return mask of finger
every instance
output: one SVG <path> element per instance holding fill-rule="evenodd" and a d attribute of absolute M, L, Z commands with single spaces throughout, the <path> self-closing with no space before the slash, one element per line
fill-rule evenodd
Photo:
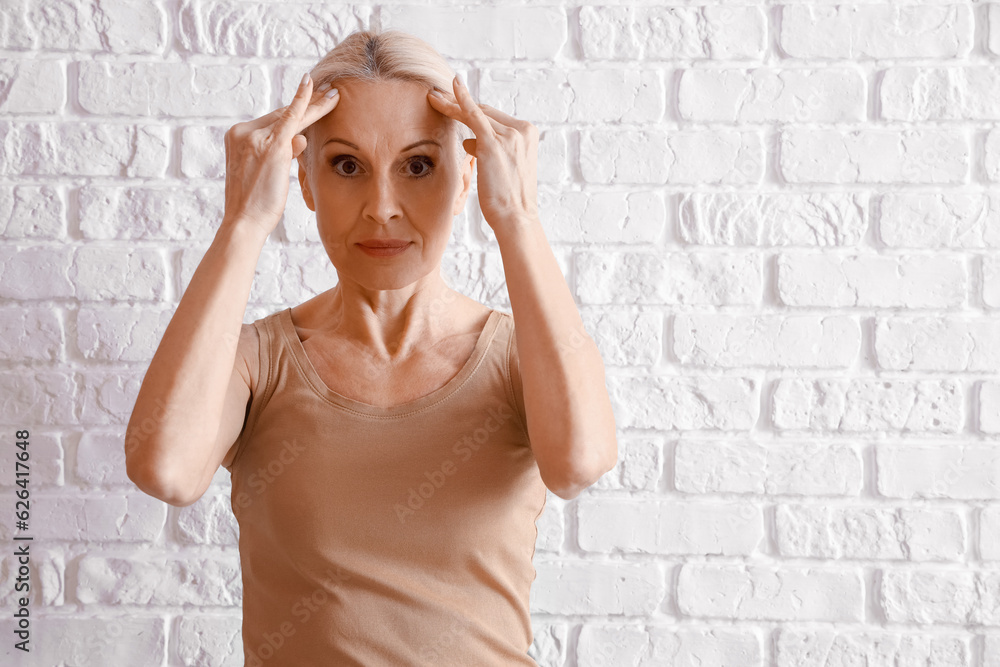
<path fill-rule="evenodd" d="M 489 105 L 481 104 L 479 106 L 487 116 L 500 122 L 510 127 L 514 128 L 521 124 L 521 120 Z"/>
<path fill-rule="evenodd" d="M 309 104 L 304 115 L 300 120 L 297 126 L 296 133 L 301 132 L 321 118 L 328 114 L 339 104 L 340 98 L 339 91 L 335 91 L 332 95 L 322 94 Z"/>
<path fill-rule="evenodd" d="M 427 99 L 432 100 L 432 106 L 445 115 L 461 122 L 475 131 L 475 130 L 466 120 L 467 116 L 462 107 L 453 96 L 446 94 L 436 95 L 429 91 Z M 495 132 L 499 131 L 504 127 L 502 123 L 484 114 L 484 117 L 489 121 L 491 126 Z M 476 105 L 482 109 L 486 105 Z"/>
<path fill-rule="evenodd" d="M 291 141 L 292 137 L 298 132 L 297 127 L 304 115 L 310 101 L 313 84 L 311 76 L 307 73 L 300 84 L 291 102 L 280 116 L 272 131 L 280 139 Z"/>
<path fill-rule="evenodd" d="M 453 80 L 453 85 L 455 92 L 455 97 L 463 115 L 465 124 L 471 128 L 477 138 L 484 138 L 495 134 L 495 129 L 490 121 L 472 97 L 471 93 L 457 75 Z"/>
<path fill-rule="evenodd" d="M 331 98 L 326 96 L 326 90 L 316 90 L 313 94 L 306 112 L 306 116 L 312 119 L 304 126 L 307 127 L 332 111 L 341 96 L 335 95 Z M 247 129 L 254 130 L 271 125 L 280 119 L 289 107 L 283 106 L 250 121 L 246 123 Z M 329 84 L 323 84 L 323 88 L 329 89 Z"/>

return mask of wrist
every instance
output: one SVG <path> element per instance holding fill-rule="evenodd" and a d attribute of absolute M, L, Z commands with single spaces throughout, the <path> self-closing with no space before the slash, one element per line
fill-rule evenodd
<path fill-rule="evenodd" d="M 252 219 L 235 217 L 224 217 L 215 237 L 230 241 L 263 247 L 271 231 Z"/>

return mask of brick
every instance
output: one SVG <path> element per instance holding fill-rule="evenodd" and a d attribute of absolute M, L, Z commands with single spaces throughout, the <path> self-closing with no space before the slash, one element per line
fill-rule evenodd
<path fill-rule="evenodd" d="M 995 66 L 965 66 L 960 67 L 892 67 L 885 71 L 879 89 L 882 118 L 889 120 L 915 121 L 932 120 L 1000 120 L 1000 73 Z"/>
<path fill-rule="evenodd" d="M 978 542 L 978 547 L 980 558 L 985 561 L 995 561 L 1000 560 L 1000 505 L 988 505 L 978 509 L 978 523 L 979 527 Z"/>
<path fill-rule="evenodd" d="M 655 429 L 748 431 L 756 424 L 759 408 L 759 387 L 757 381 L 748 378 L 728 377 L 668 377 L 643 375 L 636 377 L 607 377 L 609 392 L 613 404 L 621 407 L 615 411 L 618 428 L 651 428 Z"/>
<path fill-rule="evenodd" d="M 886 245 L 897 248 L 924 248 L 947 249 L 1000 247 L 1000 196 L 991 193 L 961 192 L 929 193 L 913 192 L 888 192 L 874 198 L 874 216 L 877 221 L 880 238 Z"/>
<path fill-rule="evenodd" d="M 369 7 L 319 3 L 297 3 L 239 2 L 210 0 L 197 3 L 185 3 L 180 7 L 178 38 L 182 49 L 193 53 L 232 57 L 293 58 L 309 58 L 319 60 L 326 52 L 326 45 L 332 46 L 340 42 L 354 30 L 366 28 L 372 19 L 373 9 Z"/>
<path fill-rule="evenodd" d="M 860 5 L 851 4 L 833 7 L 787 6 L 782 7 L 778 40 L 783 51 L 793 58 L 819 58 L 853 60 L 892 58 L 955 58 L 967 56 L 972 49 L 974 36 L 974 18 L 970 6 L 957 4 L 898 6 L 890 4 Z"/>
<path fill-rule="evenodd" d="M 763 59 L 766 48 L 767 21 L 762 8 L 748 6 L 654 7 L 581 7 L 579 15 L 580 36 L 584 57 L 588 60 L 672 60 L 707 59 L 736 60 Z"/>
<path fill-rule="evenodd" d="M 875 333 L 875 348 L 878 364 L 882 368 L 893 370 L 911 370 L 993 372 L 1000 371 L 1000 350 L 993 343 L 1000 338 L 1000 323 L 994 319 L 980 318 L 972 319 L 934 316 L 914 318 L 881 318 L 876 320 Z"/>
<path fill-rule="evenodd" d="M 964 559 L 965 527 L 961 514 L 952 509 L 930 509 L 899 507 L 876 507 L 791 504 L 778 504 L 775 509 L 775 535 L 779 553 L 783 556 L 842 560 L 847 559 L 941 560 L 954 561 Z"/>
<path fill-rule="evenodd" d="M 57 189 L 50 186 L 15 185 L 0 188 L 0 236 L 9 240 L 36 239 L 66 239 L 66 209 Z"/>
<path fill-rule="evenodd" d="M 651 613 L 661 605 L 668 593 L 660 563 L 649 561 L 638 563 L 612 562 L 607 563 L 577 560 L 564 560 L 542 561 L 536 560 L 534 564 L 537 573 L 531 589 L 531 614 L 573 614 L 605 616 L 609 614 L 641 615 Z"/>
<path fill-rule="evenodd" d="M 978 386 L 979 416 L 979 428 L 982 432 L 991 434 L 1000 433 L 1000 383 L 993 381 L 984 381 Z"/>
<path fill-rule="evenodd" d="M 82 542 L 90 540 L 111 543 L 141 543 L 145 544 L 159 540 L 165 526 L 167 514 L 167 504 L 147 495 L 137 492 L 113 497 L 88 497 L 75 493 L 65 497 L 35 497 L 35 507 L 32 513 L 32 534 L 36 539 L 63 540 Z M 12 524 L 0 525 L 0 536 L 7 540 L 12 540 L 14 533 Z"/>
<path fill-rule="evenodd" d="M 479 82 L 479 99 L 518 118 L 530 119 L 534 123 L 593 123 L 598 122 L 655 123 L 662 119 L 666 105 L 666 92 L 662 73 L 658 70 L 605 67 L 580 70 L 491 68 L 483 70 Z M 597 95 L 592 93 L 599 90 L 603 94 Z"/>
<path fill-rule="evenodd" d="M 581 627 L 577 648 L 580 667 L 604 667 L 608 665 L 627 665 L 631 667 L 698 665 L 702 667 L 724 667 L 732 665 L 747 667 L 762 667 L 763 654 L 759 637 L 750 629 L 706 628 L 690 629 L 647 625 L 601 624 L 585 624 Z"/>
<path fill-rule="evenodd" d="M 0 412 L 4 416 L 4 422 L 10 425 L 24 425 L 67 426 L 76 424 L 77 418 L 74 409 L 74 397 L 78 391 L 73 373 L 45 370 L 24 369 L 0 371 Z"/>
<path fill-rule="evenodd" d="M 232 510 L 231 497 L 229 492 L 216 493 L 208 492 L 194 503 L 179 509 L 176 516 L 178 541 L 183 544 L 198 545 L 214 545 L 238 548 L 239 527 Z"/>
<path fill-rule="evenodd" d="M 181 176 L 191 179 L 201 179 L 224 180 L 226 175 L 225 134 L 234 123 L 222 125 L 194 125 L 180 128 L 180 168 Z M 293 162 L 292 167 L 297 175 L 297 162 Z"/>
<path fill-rule="evenodd" d="M 674 465 L 674 486 L 680 491 L 688 493 L 753 493 L 775 495 L 858 495 L 863 488 L 864 470 L 861 454 L 853 445 L 815 442 L 788 444 L 771 444 L 687 441 L 677 443 Z"/>
<path fill-rule="evenodd" d="M 94 186 L 81 188 L 79 194 L 80 229 L 85 238 L 94 239 L 141 240 L 194 240 L 211 241 L 219 230 L 224 213 L 224 189 L 220 187 L 207 187 L 191 189 L 171 188 L 147 189 L 143 188 Z"/>
<path fill-rule="evenodd" d="M 858 631 L 835 629 L 800 629 L 778 628 L 775 645 L 776 667 L 823 667 L 857 661 L 861 664 L 878 665 L 924 665 L 936 667 L 971 667 L 973 654 L 971 644 L 974 640 L 972 634 L 908 632 L 894 632 L 875 630 Z"/>
<path fill-rule="evenodd" d="M 21 35 L 14 41 L 21 48 L 61 51 L 93 51 L 117 54 L 160 54 L 167 45 L 167 17 L 158 3 L 134 3 L 127 0 L 103 0 L 66 3 L 55 0 L 42 0 L 21 6 L 14 2 L 0 10 L 0 23 L 14 27 L 13 33 Z M 3 44 L 13 44 L 5 39 Z"/>
<path fill-rule="evenodd" d="M 817 567 L 770 567 L 749 565 L 690 562 L 681 565 L 677 583 L 678 609 L 686 616 L 700 618 L 708 617 L 739 620 L 763 620 L 832 621 L 859 622 L 864 620 L 864 585 L 860 569 Z"/>
<path fill-rule="evenodd" d="M 185 665 L 211 665 L 221 667 L 244 667 L 244 653 L 242 647 L 242 620 L 240 615 L 203 614 L 185 613 L 174 618 L 171 635 L 176 638 L 176 655 Z"/>
<path fill-rule="evenodd" d="M 1000 498 L 1000 456 L 995 445 L 964 444 L 944 442 L 940 444 L 881 444 L 875 447 L 878 493 L 885 497 L 910 499 L 915 498 L 991 499 Z"/>
<path fill-rule="evenodd" d="M 756 552 L 764 536 L 763 516 L 760 508 L 740 503 L 725 502 L 657 500 L 643 499 L 639 501 L 596 497 L 582 499 L 577 503 L 579 546 L 585 551 L 606 553 L 751 555 Z"/>
<path fill-rule="evenodd" d="M 994 308 L 1000 307 L 1000 257 L 990 255 L 982 256 L 981 263 L 981 272 L 982 276 L 981 293 L 983 302 L 987 307 Z"/>
<path fill-rule="evenodd" d="M 83 485 L 96 487 L 111 486 L 135 488 L 135 484 L 127 477 L 126 460 L 124 453 L 125 438 L 124 425 L 119 429 L 112 432 L 94 429 L 87 429 L 80 436 L 76 451 L 76 465 L 74 471 L 76 479 Z"/>
<path fill-rule="evenodd" d="M 947 569 L 940 567 L 921 566 L 895 569 L 882 571 L 876 599 L 887 620 L 892 623 L 941 623 L 997 625 L 1000 620 L 1000 607 L 995 592 L 1000 584 L 1000 572 L 991 570 Z"/>
<path fill-rule="evenodd" d="M 150 362 L 174 313 L 174 309 L 150 309 L 130 307 L 98 308 L 82 305 L 76 314 L 77 347 L 84 359 L 111 361 Z"/>
<path fill-rule="evenodd" d="M 58 60 L 21 60 L 5 59 L 0 62 L 0 88 L 5 92 L 0 101 L 0 113 L 9 114 L 55 114 L 62 110 L 66 103 L 66 80 L 62 65 Z"/>
<path fill-rule="evenodd" d="M 987 4 L 988 38 L 988 50 L 994 54 L 1000 55 L 1000 4 L 994 3 Z"/>
<path fill-rule="evenodd" d="M 762 297 L 761 257 L 748 254 L 699 253 L 601 252 L 579 251 L 576 255 L 577 278 L 576 293 L 583 304 L 751 305 L 759 303 Z"/>
<path fill-rule="evenodd" d="M 258 116 L 271 110 L 271 85 L 260 66 L 250 64 L 230 65 L 194 65 L 184 62 L 150 62 L 80 61 L 79 66 L 79 104 L 86 112 L 97 115 L 121 115 L 145 117 L 169 116 L 174 118 L 193 117 L 219 117 Z"/>
<path fill-rule="evenodd" d="M 993 181 L 1000 181 L 1000 130 L 992 129 L 985 133 L 984 150 L 984 176 L 986 180 Z"/>
<path fill-rule="evenodd" d="M 46 361 L 58 361 L 64 356 L 65 334 L 60 314 L 48 307 L 22 307 L 0 307 L 0 359 L 15 362 L 27 360 Z"/>
<path fill-rule="evenodd" d="M 72 276 L 72 268 L 73 256 L 72 249 L 66 246 L 39 245 L 27 246 L 0 246 L 0 297 L 22 301 L 36 299 L 48 299 L 74 296 L 75 286 Z"/>
<path fill-rule="evenodd" d="M 128 665 L 136 667 L 155 667 L 166 663 L 167 635 L 164 618 L 150 613 L 133 612 L 126 614 L 105 611 L 99 617 L 50 613 L 36 617 L 34 629 L 43 631 L 48 640 L 36 641 L 37 635 L 33 635 L 30 644 L 30 657 L 22 664 L 45 665 L 73 665 L 77 667 L 101 667 L 105 665 Z M 14 637 L 14 621 L 6 621 L 0 625 L 0 630 L 9 636 Z M 11 665 L 20 664 L 18 658 L 11 658 Z M 14 656 L 14 648 L 7 655 Z"/>
<path fill-rule="evenodd" d="M 83 425 L 128 425 L 145 369 L 138 369 L 134 371 L 113 371 L 93 370 L 81 375 L 80 388 L 73 393 L 79 406 L 79 423 Z"/>
<path fill-rule="evenodd" d="M 819 128 L 790 128 L 780 132 L 780 154 L 777 167 L 783 179 L 789 183 L 845 184 L 854 183 L 887 183 L 964 184 L 969 174 L 972 153 L 965 130 L 928 128 L 842 130 Z M 814 158 L 822 154 L 822 161 Z"/>
<path fill-rule="evenodd" d="M 568 38 L 568 19 L 564 8 L 556 6 L 483 6 L 473 13 L 463 6 L 413 5 L 389 5 L 379 8 L 382 25 L 387 28 L 399 28 L 428 42 L 447 58 L 460 59 L 551 60 L 561 53 Z"/>
<path fill-rule="evenodd" d="M 674 340 L 673 349 L 681 364 L 717 368 L 749 367 L 760 366 L 776 368 L 849 368 L 860 352 L 861 332 L 858 321 L 852 317 L 806 315 L 798 316 L 691 314 L 677 314 L 673 327 Z"/>
<path fill-rule="evenodd" d="M 663 236 L 666 223 L 665 205 L 661 193 L 648 191 L 632 192 L 604 192 L 556 191 L 541 190 L 538 200 L 540 210 L 545 211 L 543 223 L 549 243 L 579 243 L 654 244 Z"/>
<path fill-rule="evenodd" d="M 161 300 L 166 292 L 166 264 L 163 256 L 157 249 L 131 249 L 120 246 L 93 246 L 79 246 L 73 258 L 73 264 L 68 272 L 70 279 L 76 287 L 76 297 L 82 301 L 100 301 L 133 299 L 140 300 Z"/>
<path fill-rule="evenodd" d="M 528 651 L 529 656 L 540 665 L 562 665 L 566 663 L 569 640 L 569 629 L 567 623 L 555 622 L 541 622 L 532 619 L 533 642 Z"/>
<path fill-rule="evenodd" d="M 772 421 L 778 430 L 825 432 L 919 432 L 956 433 L 961 430 L 965 415 L 962 385 L 954 380 L 884 380 L 868 378 L 781 378 L 777 382 L 772 404 Z"/>
<path fill-rule="evenodd" d="M 768 122 L 815 123 L 858 122 L 866 119 L 866 80 L 855 68 L 832 67 L 820 69 L 775 69 L 762 67 L 751 69 L 706 68 L 686 69 L 681 72 L 678 96 L 678 107 L 682 120 L 701 122 L 754 123 Z"/>
<path fill-rule="evenodd" d="M 153 125 L 134 126 L 119 124 L 0 122 L 0 135 L 6 148 L 0 155 L 0 172 L 11 175 L 38 175 L 66 177 L 76 176 L 143 177 L 157 178 L 164 176 L 169 160 L 168 127 Z"/>
<path fill-rule="evenodd" d="M 28 429 L 28 463 L 31 468 L 30 483 L 37 488 L 48 486 L 62 487 L 65 483 L 65 440 L 70 436 L 57 432 L 46 432 L 33 427 Z M 8 427 L 11 456 L 0 458 L 0 488 L 16 490 L 20 488 L 17 475 L 18 468 L 16 454 L 21 451 L 16 445 L 16 432 L 25 426 L 28 422 L 21 422 L 12 429 Z M 3 415 L 10 415 L 10 411 L 5 411 Z M 9 409 L 9 405 L 4 405 L 4 409 Z"/>
<path fill-rule="evenodd" d="M 679 208 L 679 230 L 681 239 L 686 243 L 698 245 L 749 246 L 860 246 L 868 226 L 868 193 L 809 193 L 805 194 L 773 193 L 721 193 L 690 193 L 683 195 Z"/>
<path fill-rule="evenodd" d="M 585 328 L 597 345 L 606 366 L 627 366 L 655 364 L 662 356 L 664 323 L 662 315 L 655 312 L 639 311 L 629 308 L 603 308 L 599 310 L 584 309 L 581 313 Z"/>
<path fill-rule="evenodd" d="M 74 591 L 77 602 L 90 605 L 210 605 L 237 606 L 242 603 L 242 581 L 238 556 L 202 558 L 185 555 L 180 556 L 131 554 L 127 557 L 119 557 L 97 553 L 91 553 L 80 557 Z"/>
<path fill-rule="evenodd" d="M 589 183 L 682 184 L 739 184 L 759 182 L 763 174 L 764 152 L 761 136 L 753 131 L 723 130 L 683 130 L 668 133 L 656 130 L 597 129 L 580 131 L 580 170 L 584 180 Z"/>
<path fill-rule="evenodd" d="M 844 307 L 951 308 L 965 304 L 968 286 L 968 272 L 965 262 L 953 256 L 908 255 L 902 256 L 860 255 L 848 256 L 802 252 L 778 255 L 777 292 L 783 304 L 791 306 Z"/>

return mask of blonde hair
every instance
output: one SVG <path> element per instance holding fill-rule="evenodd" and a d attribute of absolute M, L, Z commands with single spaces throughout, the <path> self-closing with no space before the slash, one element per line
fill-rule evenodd
<path fill-rule="evenodd" d="M 393 80 L 410 81 L 453 94 L 452 82 L 456 74 L 441 54 L 427 42 L 413 35 L 397 29 L 386 30 L 371 29 L 354 31 L 325 55 L 310 72 L 315 89 L 326 83 L 336 87 L 338 80 L 351 79 L 371 83 Z M 460 158 L 464 153 L 460 142 L 466 138 L 474 138 L 474 134 L 464 123 L 448 118 L 448 123 L 457 138 Z M 303 154 L 307 165 L 312 169 L 313 125 L 303 130 L 308 144 Z"/>

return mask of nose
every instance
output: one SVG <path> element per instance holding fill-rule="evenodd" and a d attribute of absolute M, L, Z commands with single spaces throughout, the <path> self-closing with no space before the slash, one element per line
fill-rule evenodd
<path fill-rule="evenodd" d="M 368 188 L 365 194 L 364 217 L 380 224 L 384 224 L 401 215 L 395 184 L 390 176 L 383 173 L 379 173 L 369 179 Z"/>

